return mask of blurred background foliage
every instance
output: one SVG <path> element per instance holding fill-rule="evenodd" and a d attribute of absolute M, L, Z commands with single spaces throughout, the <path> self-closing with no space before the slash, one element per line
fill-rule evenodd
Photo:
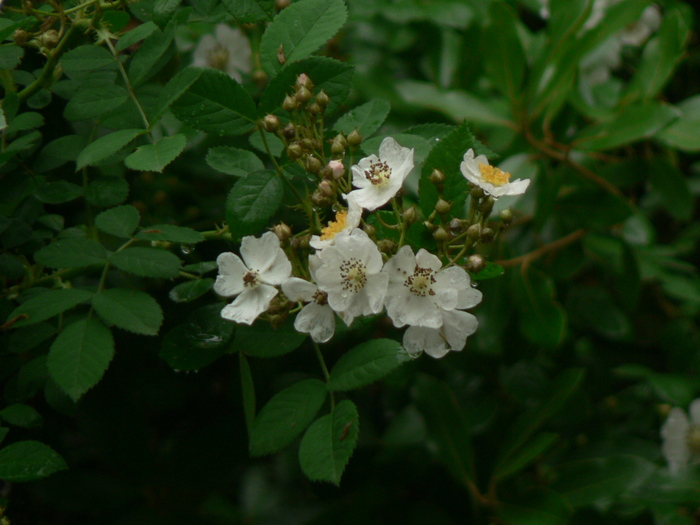
<path fill-rule="evenodd" d="M 391 135 L 424 157 L 428 148 L 404 133 L 420 123 L 456 124 L 466 120 L 480 140 L 499 155 L 502 169 L 535 182 L 525 197 L 498 200 L 497 207 L 513 206 L 517 217 L 505 236 L 483 254 L 507 269 L 502 277 L 481 282 L 484 301 L 475 311 L 481 325 L 464 350 L 436 361 L 425 357 L 405 365 L 383 381 L 351 394 L 360 411 L 361 438 L 339 488 L 307 481 L 298 467 L 296 446 L 269 458 L 249 459 L 235 346 L 214 349 L 200 370 L 176 372 L 159 354 L 162 347 L 184 336 L 174 328 L 212 323 L 211 294 L 184 304 L 169 300 L 171 284 L 121 276 L 125 287 L 146 287 L 163 307 L 165 322 L 157 339 L 115 331 L 116 356 L 103 380 L 76 405 L 27 365 L 45 356 L 47 341 L 24 353 L 3 333 L 4 404 L 29 403 L 41 414 L 39 421 L 13 430 L 12 439 L 39 439 L 59 451 L 71 468 L 37 482 L 5 484 L 2 490 L 12 524 L 152 524 L 499 523 L 510 524 L 617 523 L 689 525 L 700 521 L 700 472 L 693 466 L 671 474 L 661 453 L 659 432 L 670 406 L 686 407 L 700 392 L 698 315 L 700 303 L 698 196 L 700 192 L 700 56 L 696 8 L 685 2 L 551 0 L 547 8 L 537 0 L 347 0 L 349 21 L 323 52 L 356 66 L 347 109 L 377 98 L 389 101 L 392 109 L 378 136 Z M 172 223 L 206 231 L 223 218 L 231 177 L 214 172 L 202 159 L 208 148 L 221 145 L 247 146 L 247 137 L 225 138 L 204 135 L 162 173 L 126 171 L 112 173 L 128 180 L 128 201 L 141 211 L 142 224 Z M 1 174 L 3 266 L 7 286 L 17 279 L 12 254 L 32 252 L 25 239 L 50 226 L 17 219 L 40 216 L 30 205 L 64 217 L 66 226 L 81 224 L 85 210 L 45 198 L 17 211 L 16 202 L 26 196 L 11 171 Z M 260 402 L 318 367 L 308 346 L 275 359 L 248 359 Z M 178 27 L 180 40 L 193 42 L 230 16 L 216 0 L 191 2 L 190 21 Z M 60 80 L 49 99 L 28 99 L 44 117 L 43 144 L 67 134 Z M 345 348 L 368 337 L 396 336 L 391 326 L 367 323 L 337 336 L 327 352 L 333 362 Z M 180 255 L 189 264 L 212 260 L 230 245 L 219 241 L 182 246 Z M 173 48 L 160 75 L 191 60 L 191 52 Z M 143 0 L 129 5 L 131 15 L 143 21 L 152 16 L 154 1 Z M 43 66 L 41 55 L 25 56 L 22 69 L 30 72 Z M 73 178 L 73 167 L 52 171 L 53 181 Z M 246 25 L 255 52 L 262 28 Z M 5 300 L 3 320 L 13 307 Z M 464 472 L 474 473 L 475 489 Z"/>

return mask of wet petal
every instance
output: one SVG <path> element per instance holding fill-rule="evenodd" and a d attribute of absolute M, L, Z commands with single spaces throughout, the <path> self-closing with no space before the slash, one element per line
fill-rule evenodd
<path fill-rule="evenodd" d="M 248 272 L 248 268 L 246 267 L 238 256 L 230 252 L 223 252 L 217 258 L 217 264 L 219 267 L 219 274 L 214 285 L 214 291 L 218 294 L 227 297 L 238 295 L 244 290 L 243 276 Z"/>
<path fill-rule="evenodd" d="M 283 292 L 289 300 L 296 302 L 300 301 L 309 302 L 313 300 L 313 297 L 318 288 L 316 285 L 308 281 L 295 277 L 289 277 L 281 286 Z"/>
<path fill-rule="evenodd" d="M 303 333 L 309 333 L 314 341 L 318 343 L 325 343 L 333 337 L 335 328 L 335 315 L 332 309 L 327 305 L 322 306 L 315 303 L 310 303 L 303 308 L 297 315 L 294 324 L 296 330 Z"/>
<path fill-rule="evenodd" d="M 265 284 L 261 284 L 253 289 L 246 289 L 235 299 L 233 303 L 228 305 L 222 310 L 221 315 L 224 318 L 236 322 L 251 325 L 259 315 L 267 310 L 272 299 L 276 296 L 278 292 L 274 287 Z"/>

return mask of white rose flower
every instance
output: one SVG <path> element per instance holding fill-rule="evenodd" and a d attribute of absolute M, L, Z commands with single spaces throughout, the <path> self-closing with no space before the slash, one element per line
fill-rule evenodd
<path fill-rule="evenodd" d="M 682 409 L 676 407 L 671 410 L 661 430 L 662 444 L 662 452 L 668 463 L 671 472 L 676 473 L 687 466 L 692 457 L 694 462 L 700 461 L 700 399 L 694 399 L 689 408 L 690 419 Z"/>
<path fill-rule="evenodd" d="M 480 291 L 472 288 L 469 276 L 464 269 L 454 266 L 441 270 L 442 264 L 439 258 L 421 248 L 415 256 L 410 246 L 403 246 L 384 266 L 382 271 L 388 275 L 389 282 L 385 304 L 388 313 L 397 328 L 407 325 L 434 328 L 440 328 L 443 323 L 442 312 L 473 307 L 481 301 L 482 295 Z"/>
<path fill-rule="evenodd" d="M 249 236 L 243 237 L 240 250 L 243 260 L 233 253 L 227 252 L 220 254 L 217 259 L 219 274 L 214 285 L 214 291 L 225 297 L 238 297 L 221 311 L 221 316 L 226 319 L 250 325 L 259 315 L 267 310 L 271 301 L 279 293 L 274 286 L 280 285 L 291 276 L 291 264 L 281 247 L 279 240 L 274 233 L 268 232 L 259 238 Z"/>
<path fill-rule="evenodd" d="M 333 244 L 335 236 L 342 232 L 350 232 L 360 224 L 362 213 L 362 208 L 355 202 L 354 198 L 348 198 L 348 210 L 341 210 L 336 213 L 335 221 L 330 221 L 328 225 L 322 230 L 322 236 L 313 235 L 309 242 L 310 246 L 318 250 L 322 249 Z"/>
<path fill-rule="evenodd" d="M 376 314 L 382 310 L 388 283 L 388 275 L 382 272 L 382 256 L 374 242 L 361 229 L 355 229 L 350 232 L 343 232 L 335 236 L 334 244 L 318 252 L 320 263 L 316 271 L 316 281 L 320 289 L 328 294 L 328 304 L 349 327 L 356 316 Z"/>
<path fill-rule="evenodd" d="M 335 314 L 327 302 L 327 294 L 321 290 L 313 283 L 296 277 L 291 277 L 282 284 L 282 291 L 292 301 L 297 302 L 301 301 L 307 303 L 297 315 L 294 324 L 295 329 L 302 333 L 309 333 L 314 341 L 318 343 L 323 343 L 328 341 L 333 337 L 335 329 Z M 308 259 L 311 276 L 315 281 L 315 270 L 320 264 L 320 259 L 313 255 Z"/>
<path fill-rule="evenodd" d="M 479 187 L 486 193 L 496 198 L 506 195 L 518 195 L 525 192 L 530 182 L 528 179 L 518 179 L 509 183 L 510 174 L 490 165 L 487 158 L 483 155 L 475 157 L 473 149 L 470 148 L 463 157 L 463 161 L 460 165 L 461 172 L 469 182 Z"/>
<path fill-rule="evenodd" d="M 460 310 L 441 311 L 442 325 L 439 329 L 421 326 L 410 326 L 404 334 L 403 345 L 409 355 L 418 357 L 423 351 L 434 358 L 440 358 L 444 356 L 450 351 L 461 351 L 466 344 L 467 338 L 475 332 L 478 326 L 478 321 L 474 315 Z"/>
<path fill-rule="evenodd" d="M 379 149 L 379 157 L 373 154 L 360 160 L 357 165 L 352 166 L 353 184 L 357 189 L 345 196 L 348 200 L 353 199 L 363 208 L 372 211 L 386 204 L 399 190 L 413 167 L 413 149 L 401 147 L 393 138 L 387 137 L 382 142 Z"/>
<path fill-rule="evenodd" d="M 193 54 L 193 67 L 208 67 L 223 71 L 238 82 L 242 80 L 241 73 L 248 73 L 252 70 L 251 53 L 252 55 L 250 44 L 246 36 L 237 28 L 232 29 L 226 24 L 218 24 L 215 29 L 215 37 L 211 35 L 204 35 L 199 42 Z"/>

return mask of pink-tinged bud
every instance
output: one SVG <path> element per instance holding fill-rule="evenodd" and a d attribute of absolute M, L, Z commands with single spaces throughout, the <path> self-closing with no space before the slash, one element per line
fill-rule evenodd
<path fill-rule="evenodd" d="M 336 180 L 344 176 L 346 172 L 343 162 L 338 160 L 332 160 L 328 163 L 327 167 L 331 170 L 333 179 Z"/>
<path fill-rule="evenodd" d="M 274 232 L 281 242 L 284 242 L 290 238 L 292 234 L 291 228 L 283 222 L 282 223 L 275 225 L 272 230 Z"/>
<path fill-rule="evenodd" d="M 335 184 L 327 180 L 323 180 L 318 184 L 318 189 L 322 195 L 329 198 L 333 198 L 336 192 L 335 189 Z"/>
<path fill-rule="evenodd" d="M 280 123 L 279 118 L 275 115 L 269 114 L 264 117 L 263 122 L 263 127 L 265 131 L 273 133 L 276 132 L 279 127 Z"/>
<path fill-rule="evenodd" d="M 278 62 L 282 65 L 285 65 L 286 61 L 286 57 L 283 44 L 280 44 L 276 54 Z"/>
<path fill-rule="evenodd" d="M 466 268 L 470 273 L 476 274 L 482 271 L 486 267 L 486 262 L 482 256 L 477 254 L 469 256 L 466 262 Z"/>
<path fill-rule="evenodd" d="M 308 90 L 312 90 L 314 86 L 314 85 L 310 78 L 304 73 L 301 74 L 297 76 L 296 85 L 298 87 L 304 87 L 308 89 Z"/>

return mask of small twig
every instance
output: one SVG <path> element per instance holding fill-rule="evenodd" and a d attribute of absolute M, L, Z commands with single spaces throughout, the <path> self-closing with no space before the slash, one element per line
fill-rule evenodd
<path fill-rule="evenodd" d="M 585 229 L 579 229 L 564 237 L 550 243 L 544 245 L 533 251 L 521 256 L 510 259 L 495 261 L 495 264 L 504 267 L 511 267 L 523 264 L 529 264 L 533 261 L 551 252 L 556 251 L 580 239 L 585 233 Z"/>

